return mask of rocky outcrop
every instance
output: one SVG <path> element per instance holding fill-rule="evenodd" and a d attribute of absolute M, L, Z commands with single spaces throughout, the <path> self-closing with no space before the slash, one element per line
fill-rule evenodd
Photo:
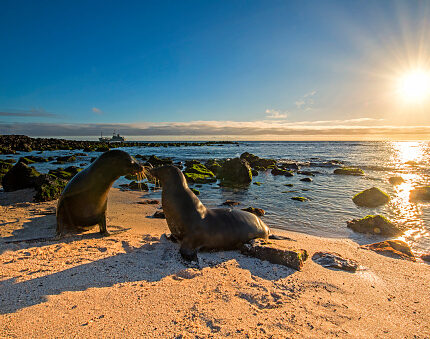
<path fill-rule="evenodd" d="M 235 159 L 230 159 L 226 161 L 223 165 L 218 177 L 222 180 L 224 185 L 238 185 L 249 184 L 252 180 L 252 174 L 251 169 L 247 161 L 237 158 L 233 158 Z"/>
<path fill-rule="evenodd" d="M 271 174 L 276 176 L 277 175 L 281 175 L 289 177 L 293 176 L 293 172 L 291 171 L 279 168 L 276 167 L 271 170 Z"/>
<path fill-rule="evenodd" d="M 68 181 L 53 176 L 48 174 L 42 174 L 36 178 L 34 188 L 36 189 L 36 193 L 33 199 L 37 202 L 41 202 L 54 200 L 59 198 L 66 185 Z"/>
<path fill-rule="evenodd" d="M 294 196 L 296 197 L 291 197 L 292 200 L 301 201 L 299 202 L 304 202 L 309 201 L 309 199 L 305 197 L 304 197 Z"/>
<path fill-rule="evenodd" d="M 380 215 L 369 215 L 360 219 L 355 219 L 347 222 L 347 227 L 352 229 L 353 231 L 361 233 L 390 236 L 399 236 L 404 232 L 400 229 L 388 219 Z"/>
<path fill-rule="evenodd" d="M 16 163 L 4 176 L 2 180 L 3 187 L 6 192 L 13 191 L 26 188 L 33 188 L 35 185 L 35 179 L 41 174 L 37 170 L 21 162 Z"/>
<path fill-rule="evenodd" d="M 391 183 L 393 185 L 399 185 L 405 182 L 405 181 L 402 177 L 398 176 L 394 176 L 396 177 L 391 177 L 388 179 L 389 183 Z"/>
<path fill-rule="evenodd" d="M 356 272 L 360 266 L 358 262 L 354 260 L 350 259 L 346 259 L 342 257 L 338 254 L 333 252 L 317 252 L 312 256 L 312 260 L 316 263 L 322 266 L 328 268 L 332 268 L 352 272 Z"/>
<path fill-rule="evenodd" d="M 213 172 L 212 172 L 202 164 L 198 162 L 194 162 L 192 163 L 188 162 L 187 167 L 184 172 L 184 175 L 187 181 L 193 183 L 207 183 L 216 182 L 216 178 Z"/>
<path fill-rule="evenodd" d="M 241 210 L 248 212 L 249 212 L 258 216 L 259 217 L 263 216 L 265 213 L 266 212 L 262 209 L 260 208 L 250 207 L 246 207 L 248 208 L 244 208 Z"/>
<path fill-rule="evenodd" d="M 352 199 L 355 204 L 359 206 L 368 207 L 377 207 L 385 204 L 389 202 L 390 198 L 386 193 L 375 187 L 371 188 L 363 191 L 355 195 Z"/>
<path fill-rule="evenodd" d="M 417 187 L 412 190 L 411 189 L 410 195 L 409 197 L 411 201 L 430 201 L 430 186 L 424 186 L 422 187 Z"/>
<path fill-rule="evenodd" d="M 13 164 L 7 161 L 1 160 L 0 161 L 0 183 L 1 183 L 4 176 L 13 166 Z"/>
<path fill-rule="evenodd" d="M 412 252 L 409 246 L 406 242 L 399 240 L 386 240 L 388 241 L 379 242 L 371 244 L 366 245 L 362 245 L 361 248 L 371 250 L 381 254 L 395 258 L 403 259 L 412 261 L 416 261 L 415 257 Z"/>
<path fill-rule="evenodd" d="M 265 170 L 270 168 L 274 168 L 276 165 L 276 160 L 272 159 L 261 158 L 253 154 L 247 152 L 243 152 L 245 153 L 241 154 L 240 159 L 245 160 L 249 163 L 250 167 L 257 170 Z"/>
<path fill-rule="evenodd" d="M 147 164 L 148 166 L 148 164 L 154 167 L 157 167 L 165 165 L 172 165 L 173 163 L 174 162 L 170 159 L 166 158 L 167 159 L 162 159 L 158 157 L 155 155 L 151 155 L 147 161 L 146 165 Z"/>
<path fill-rule="evenodd" d="M 287 266 L 297 270 L 301 270 L 304 264 L 308 257 L 307 251 L 303 249 L 295 250 L 289 250 L 282 247 L 274 244 L 263 239 L 254 239 L 249 243 L 242 245 L 241 250 L 243 254 L 265 260 L 271 263 L 276 264 Z"/>

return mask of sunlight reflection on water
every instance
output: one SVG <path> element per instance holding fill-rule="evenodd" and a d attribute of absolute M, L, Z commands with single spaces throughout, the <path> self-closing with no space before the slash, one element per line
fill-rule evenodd
<path fill-rule="evenodd" d="M 399 169 L 402 173 L 402 178 L 406 181 L 401 184 L 394 186 L 394 195 L 392 196 L 390 204 L 394 215 L 394 221 L 406 229 L 404 235 L 398 238 L 411 244 L 423 237 L 429 237 L 430 233 L 425 228 L 424 222 L 422 219 L 422 210 L 421 205 L 410 201 L 410 192 L 416 186 L 426 180 L 420 172 L 413 171 L 411 166 L 415 167 L 425 160 L 426 154 L 428 148 L 424 142 L 393 142 L 392 147 L 393 151 L 391 161 L 395 163 L 395 168 Z"/>

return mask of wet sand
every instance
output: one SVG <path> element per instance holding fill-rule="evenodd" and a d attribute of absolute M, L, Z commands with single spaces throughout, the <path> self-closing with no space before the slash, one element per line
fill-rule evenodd
<path fill-rule="evenodd" d="M 0 337 L 152 337 L 159 336 L 171 338 L 208 337 L 310 338 L 333 337 L 430 338 L 430 265 L 389 258 L 361 248 L 351 240 L 319 238 L 302 234 L 275 230 L 274 233 L 285 235 L 292 239 L 279 241 L 285 247 L 306 249 L 311 255 L 317 251 L 331 251 L 359 262 L 364 268 L 356 273 L 325 269 L 308 258 L 302 272 L 245 256 L 235 251 L 212 253 L 199 253 L 199 264 L 193 266 L 183 261 L 178 252 L 178 245 L 169 241 L 162 235 L 169 232 L 165 220 L 150 218 L 159 206 L 137 204 L 146 197 L 139 192 L 124 192 L 112 188 L 108 208 L 108 229 L 112 235 L 108 237 L 101 237 L 96 230 L 59 241 L 5 242 L 38 237 L 52 237 L 55 229 L 55 202 L 29 203 L 34 192 L 27 190 L 0 194 Z"/>

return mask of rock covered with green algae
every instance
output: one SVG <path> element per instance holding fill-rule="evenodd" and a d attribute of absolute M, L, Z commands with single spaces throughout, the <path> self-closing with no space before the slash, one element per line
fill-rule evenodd
<path fill-rule="evenodd" d="M 364 175 L 364 171 L 361 169 L 357 168 L 345 167 L 341 167 L 343 168 L 338 168 L 334 170 L 334 174 L 341 175 L 349 175 L 358 176 L 362 176 Z"/>
<path fill-rule="evenodd" d="M 49 173 L 49 174 L 61 179 L 68 180 L 69 180 L 75 176 L 78 172 L 82 171 L 82 168 L 81 168 L 74 166 L 70 166 L 64 169 L 60 167 L 54 170 L 50 170 Z"/>
<path fill-rule="evenodd" d="M 430 186 L 424 186 L 422 187 L 417 187 L 412 190 L 411 189 L 410 195 L 409 197 L 411 201 L 430 201 Z"/>
<path fill-rule="evenodd" d="M 287 266 L 297 270 L 302 270 L 304 263 L 308 257 L 307 251 L 303 249 L 294 250 L 290 250 L 263 239 L 255 239 L 241 246 L 241 252 L 246 255 L 258 258 L 259 259 L 268 261 L 273 264 L 277 264 Z"/>
<path fill-rule="evenodd" d="M 276 165 L 276 160 L 272 159 L 261 158 L 255 155 L 248 152 L 245 152 L 240 155 L 240 159 L 245 160 L 249 163 L 250 167 L 257 170 L 265 170 L 270 168 L 274 168 Z"/>
<path fill-rule="evenodd" d="M 225 161 L 220 172 L 218 176 L 223 182 L 223 185 L 230 185 L 228 184 L 236 185 L 240 185 L 249 184 L 252 180 L 252 175 L 251 168 L 246 160 L 241 159 L 237 158 L 229 159 L 229 160 Z"/>
<path fill-rule="evenodd" d="M 290 177 L 293 176 L 293 172 L 288 170 L 283 169 L 276 167 L 271 170 L 271 174 L 276 176 L 277 175 L 281 175 Z"/>
<path fill-rule="evenodd" d="M 66 185 L 68 181 L 48 174 L 41 174 L 36 180 L 34 187 L 36 190 L 36 194 L 33 199 L 37 202 L 51 201 L 59 198 Z"/>
<path fill-rule="evenodd" d="M 203 165 L 203 164 L 193 162 L 195 163 L 189 163 L 187 167 L 184 171 L 184 175 L 188 182 L 197 183 L 208 183 L 215 182 L 216 180 L 215 174 Z"/>
<path fill-rule="evenodd" d="M 353 231 L 361 233 L 365 233 L 378 235 L 395 236 L 403 235 L 403 231 L 396 226 L 396 225 L 386 218 L 380 215 L 369 215 L 365 217 L 360 219 L 354 219 L 347 222 L 347 227 L 352 229 Z"/>
<path fill-rule="evenodd" d="M 352 199 L 355 204 L 359 206 L 368 207 L 377 207 L 385 204 L 389 202 L 390 198 L 386 193 L 375 187 L 371 187 L 373 188 L 367 189 L 355 195 Z"/>
<path fill-rule="evenodd" d="M 305 197 L 304 197 L 294 196 L 296 197 L 291 197 L 292 200 L 303 202 L 309 201 L 309 199 Z"/>
<path fill-rule="evenodd" d="M 411 250 L 409 246 L 406 242 L 399 240 L 388 240 L 384 241 L 360 246 L 360 248 L 371 250 L 383 255 L 384 255 L 400 259 L 403 259 L 413 261 L 417 261 Z"/>
<path fill-rule="evenodd" d="M 210 159 L 205 162 L 205 164 L 206 168 L 210 170 L 210 171 L 216 175 L 217 175 L 221 172 L 222 168 L 220 162 L 214 159 Z"/>

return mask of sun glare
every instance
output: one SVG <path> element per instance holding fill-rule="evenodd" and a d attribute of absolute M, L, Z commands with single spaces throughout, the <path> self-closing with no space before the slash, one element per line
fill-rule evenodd
<path fill-rule="evenodd" d="M 399 79 L 398 84 L 398 93 L 406 102 L 411 103 L 421 103 L 427 99 L 430 95 L 430 71 L 426 70 L 418 69 L 417 70 L 411 71 L 405 74 Z"/>

